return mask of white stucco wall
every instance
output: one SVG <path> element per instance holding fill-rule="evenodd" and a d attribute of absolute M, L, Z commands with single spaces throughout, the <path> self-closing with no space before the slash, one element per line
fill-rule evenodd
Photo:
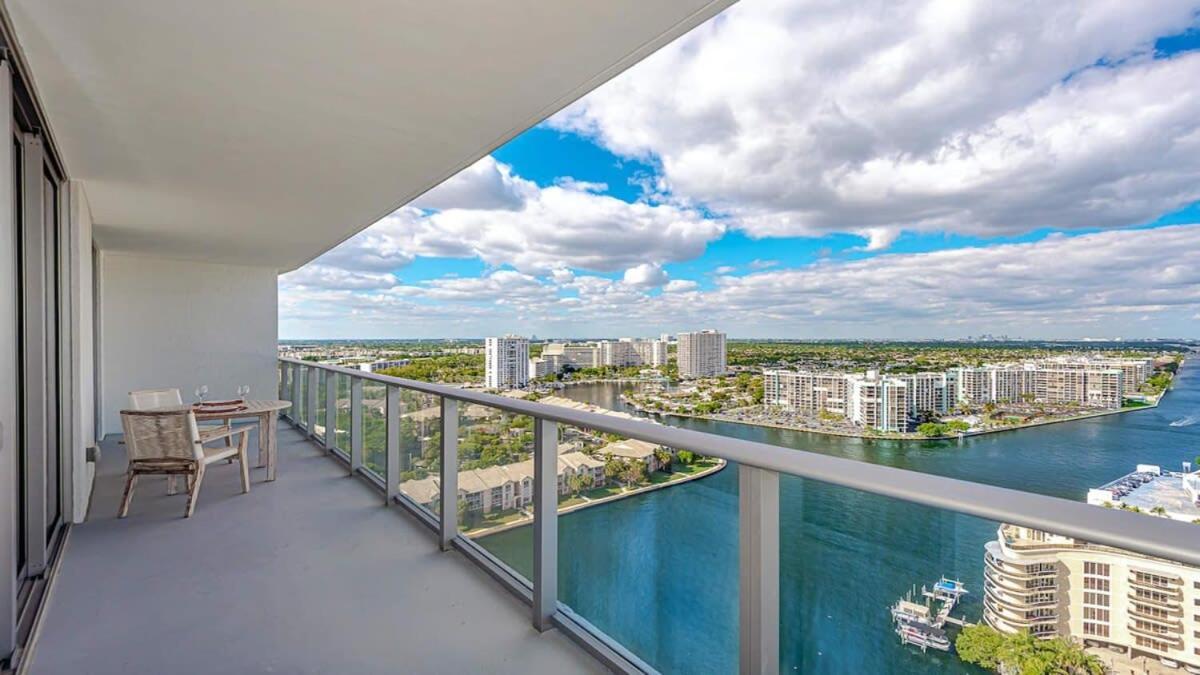
<path fill-rule="evenodd" d="M 72 372 L 72 395 L 74 402 L 74 414 L 72 431 L 73 447 L 71 456 L 74 522 L 82 522 L 86 516 L 94 469 L 86 461 L 86 448 L 95 445 L 95 412 L 93 282 L 92 218 L 85 190 L 81 182 L 73 181 L 68 184 L 72 272 L 71 294 Z"/>
<path fill-rule="evenodd" d="M 252 397 L 276 398 L 277 310 L 276 270 L 271 268 L 216 264 L 123 254 L 104 251 L 100 252 L 100 362 L 102 426 L 104 434 L 121 433 L 119 412 L 127 403 L 128 392 L 139 388 L 178 387 L 189 402 L 197 385 L 208 385 L 210 398 L 233 397 L 238 385 L 250 385 Z"/>

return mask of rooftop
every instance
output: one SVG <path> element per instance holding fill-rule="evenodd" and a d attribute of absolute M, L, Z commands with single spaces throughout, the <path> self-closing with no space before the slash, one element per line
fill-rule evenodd
<path fill-rule="evenodd" d="M 1184 477 L 1195 475 L 1161 470 L 1157 465 L 1139 465 L 1135 471 L 1091 491 L 1088 498 L 1089 503 L 1101 503 L 1105 501 L 1149 511 L 1157 507 L 1163 507 L 1173 518 L 1189 520 L 1200 518 L 1200 506 L 1196 502 L 1196 498 L 1184 485 Z"/>

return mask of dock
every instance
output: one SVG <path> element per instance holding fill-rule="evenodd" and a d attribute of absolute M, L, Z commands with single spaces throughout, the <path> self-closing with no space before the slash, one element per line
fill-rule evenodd
<path fill-rule="evenodd" d="M 952 617 L 952 613 L 960 599 L 969 592 L 960 581 L 943 577 L 933 584 L 932 589 L 922 586 L 919 593 L 914 589 L 896 603 L 891 609 L 896 634 L 900 637 L 902 643 L 918 646 L 924 651 L 931 647 L 943 651 L 949 651 L 950 643 L 945 630 L 946 624 L 962 627 L 973 625 L 963 618 Z"/>

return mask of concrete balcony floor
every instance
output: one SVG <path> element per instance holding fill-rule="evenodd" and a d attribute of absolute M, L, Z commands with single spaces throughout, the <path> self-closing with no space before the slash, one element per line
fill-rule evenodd
<path fill-rule="evenodd" d="M 384 508 L 381 494 L 354 478 L 295 430 L 280 424 L 278 481 L 264 483 L 265 469 L 254 469 L 250 494 L 241 495 L 236 464 L 210 466 L 192 519 L 182 519 L 186 496 L 167 496 L 164 477 L 142 477 L 127 520 L 116 519 L 125 464 L 124 446 L 112 441 L 104 443 L 89 521 L 73 529 L 33 655 L 31 673 L 520 673 L 606 672 L 597 661 L 556 630 L 541 634 L 531 627 L 529 609 L 457 552 L 439 553 L 433 533 L 399 508 Z"/>

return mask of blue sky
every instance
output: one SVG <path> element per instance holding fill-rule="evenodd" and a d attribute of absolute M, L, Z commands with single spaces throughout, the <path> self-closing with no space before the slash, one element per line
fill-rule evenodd
<path fill-rule="evenodd" d="M 848 6 L 815 14 L 805 3 L 746 0 L 329 253 L 280 279 L 280 337 L 473 337 L 502 332 L 581 336 L 647 335 L 716 326 L 736 337 L 956 337 L 987 332 L 1031 337 L 1200 336 L 1200 94 L 1178 86 L 1200 80 L 1200 5 L 1165 1 L 1152 13 L 1125 7 L 904 3 L 879 14 Z"/>

